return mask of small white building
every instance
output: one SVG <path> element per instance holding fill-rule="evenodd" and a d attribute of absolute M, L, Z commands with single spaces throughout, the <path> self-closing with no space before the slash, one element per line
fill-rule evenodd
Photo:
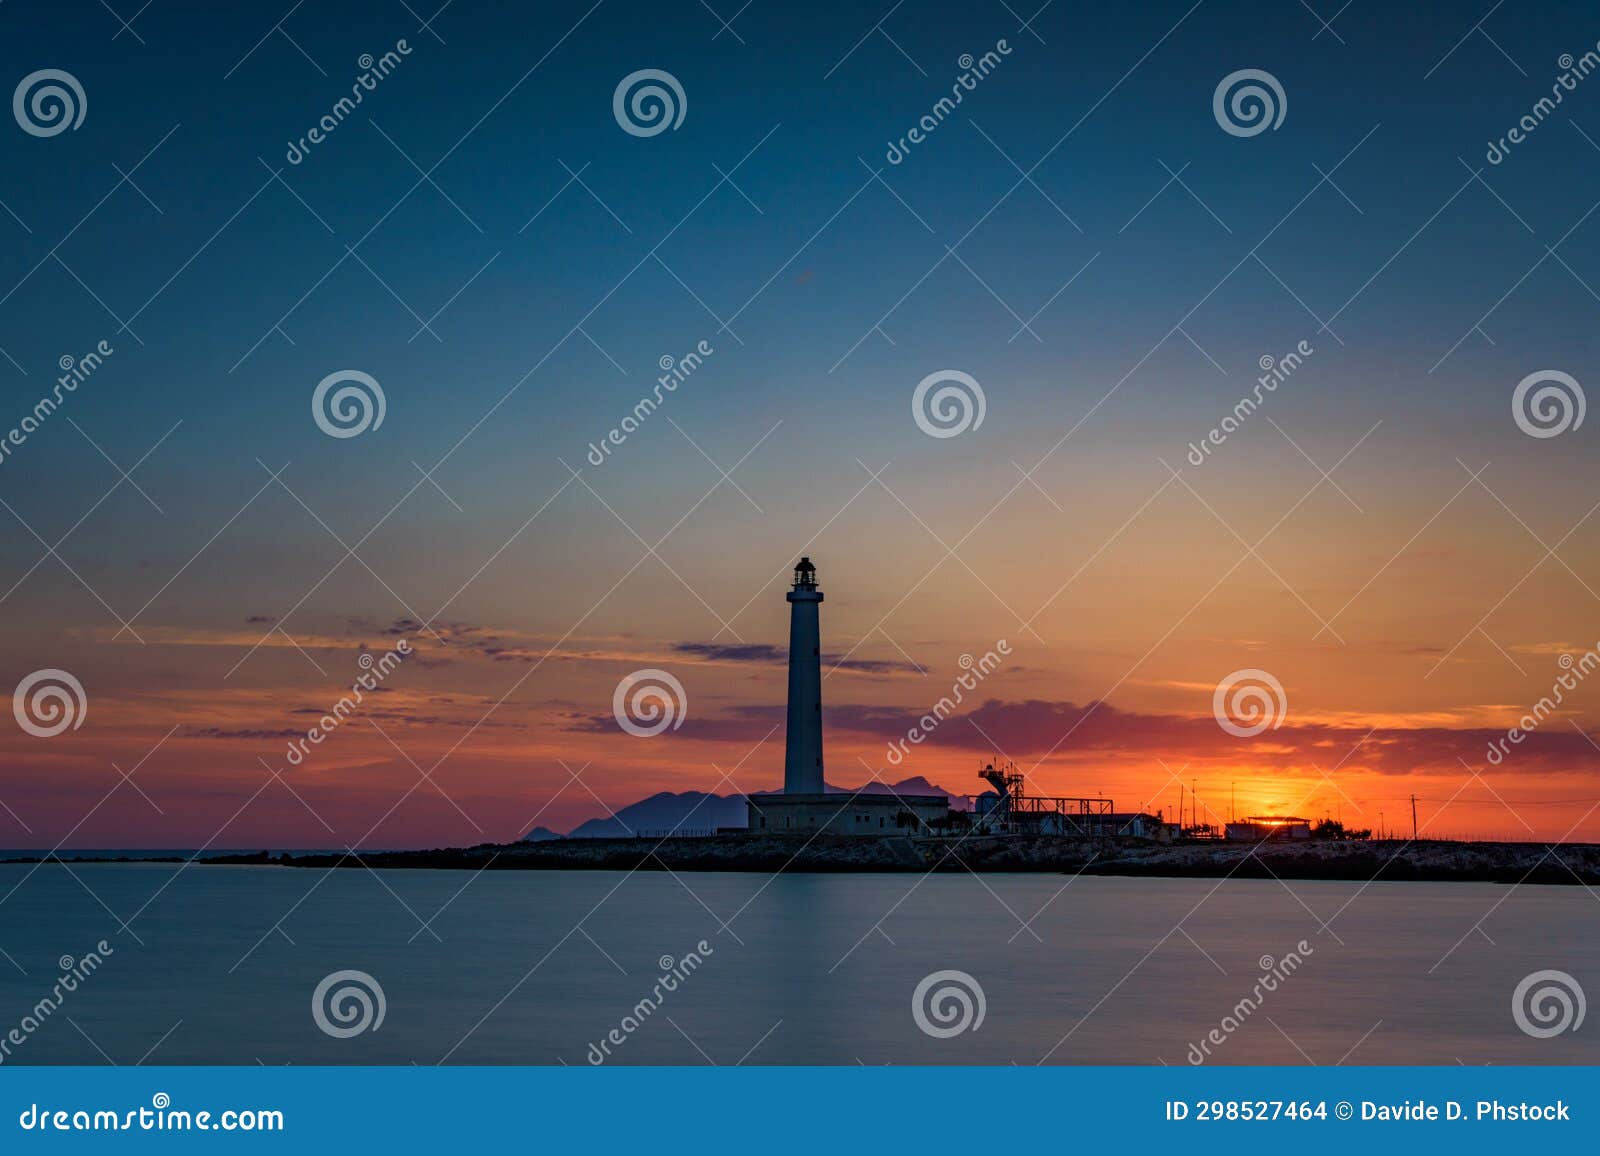
<path fill-rule="evenodd" d="M 1300 840 L 1311 838 L 1311 820 L 1303 817 L 1285 816 L 1255 816 L 1226 824 L 1226 838 L 1230 840 L 1257 842 L 1272 839 Z"/>
<path fill-rule="evenodd" d="M 793 834 L 872 835 L 914 834 L 922 832 L 935 822 L 943 823 L 950 810 L 948 799 L 943 796 L 832 792 L 823 794 L 776 794 L 747 796 L 750 834 Z"/>

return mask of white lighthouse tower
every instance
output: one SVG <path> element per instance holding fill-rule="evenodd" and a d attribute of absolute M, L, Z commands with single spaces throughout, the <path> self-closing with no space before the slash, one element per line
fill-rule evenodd
<path fill-rule="evenodd" d="M 819 606 L 825 597 L 817 586 L 815 568 L 808 557 L 802 557 L 795 568 L 793 589 L 786 596 L 791 608 L 788 665 L 788 690 L 784 793 L 788 795 L 820 795 L 824 793 L 822 731 Z"/>

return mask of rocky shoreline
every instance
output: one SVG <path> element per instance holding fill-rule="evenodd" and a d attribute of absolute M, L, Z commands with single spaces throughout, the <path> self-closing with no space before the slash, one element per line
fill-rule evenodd
<path fill-rule="evenodd" d="M 1600 885 L 1600 845 L 1387 840 L 1160 844 L 1141 840 L 1044 837 L 885 837 L 881 838 L 719 835 L 689 838 L 570 839 L 410 851 L 363 852 L 360 856 L 328 853 L 226 855 L 206 859 L 209 864 L 334 868 L 501 870 L 607 870 L 871 872 L 979 871 L 986 872 L 1058 872 L 1121 876 L 1309 880 L 1483 882 L 1510 884 Z"/>

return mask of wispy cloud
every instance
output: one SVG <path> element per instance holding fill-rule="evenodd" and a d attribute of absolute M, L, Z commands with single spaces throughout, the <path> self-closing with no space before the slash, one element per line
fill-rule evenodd
<path fill-rule="evenodd" d="M 672 652 L 720 664 L 739 664 L 784 665 L 788 659 L 787 648 L 758 643 L 726 644 L 699 642 L 680 642 L 671 645 Z M 822 666 L 830 670 L 842 670 L 857 673 L 883 675 L 914 673 L 920 675 L 924 672 L 908 661 L 847 657 L 825 653 L 821 657 Z"/>
<path fill-rule="evenodd" d="M 1460 774 L 1462 762 L 1481 767 L 1488 742 L 1504 736 L 1504 727 L 1438 725 L 1441 714 L 1366 716 L 1353 714 L 1339 719 L 1292 721 L 1259 736 L 1243 739 L 1224 732 L 1212 717 L 1125 711 L 1104 703 L 1036 700 L 1006 701 L 992 699 L 951 717 L 923 750 L 932 756 L 941 751 L 992 753 L 997 745 L 1014 758 L 1049 756 L 1060 762 L 1147 760 L 1158 757 L 1196 764 L 1272 766 L 1287 771 L 1342 765 L 1388 775 L 1440 771 Z M 1600 768 L 1600 755 L 1583 732 L 1553 727 L 1530 735 L 1501 769 L 1515 773 L 1592 772 Z M 678 733 L 686 740 L 741 743 L 757 741 L 785 716 L 783 705 L 740 707 L 717 715 L 689 717 Z M 829 731 L 888 742 L 902 737 L 928 708 L 841 704 L 827 708 Z M 596 733 L 615 731 L 611 715 L 574 712 L 565 715 L 564 730 Z"/>

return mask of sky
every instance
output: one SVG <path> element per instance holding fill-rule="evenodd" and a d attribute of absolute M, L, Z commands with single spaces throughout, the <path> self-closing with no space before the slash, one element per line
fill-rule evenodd
<path fill-rule="evenodd" d="M 25 129 L 26 100 L 0 130 L 0 428 L 17 430 L 0 461 L 0 689 L 60 670 L 83 687 L 60 734 L 24 698 L 0 732 L 0 847 L 454 846 L 570 827 L 660 790 L 769 790 L 781 784 L 788 580 L 801 552 L 819 566 L 828 780 L 843 787 L 915 776 L 975 794 L 983 761 L 1014 759 L 1035 791 L 1173 812 L 1188 786 L 1206 818 L 1285 812 L 1410 833 L 1413 795 L 1422 835 L 1600 840 L 1600 690 L 1585 683 L 1600 632 L 1593 424 L 1535 425 L 1516 389 L 1534 375 L 1577 405 L 1600 348 L 1600 81 L 1577 73 L 1600 36 L 1592 8 L 1247 3 L 847 5 L 552 3 L 527 12 L 477 2 L 111 7 L 13 2 L 0 7 L 0 72 L 13 87 L 45 68 L 69 73 L 81 92 L 82 122 Z M 671 674 L 673 726 L 642 736 L 618 721 L 617 687 L 639 670 Z M 382 420 L 330 437 L 314 409 L 319 382 L 382 392 Z M 641 69 L 670 75 L 681 121 L 630 123 L 618 86 Z M 1270 75 L 1281 119 L 1230 121 L 1217 89 L 1242 69 Z M 899 764 L 887 752 L 1002 640 L 1008 653 Z M 411 653 L 296 760 L 294 746 L 400 641 Z M 914 403 L 929 376 L 984 403 L 958 431 Z M 71 359 L 101 362 L 29 431 L 20 428 Z M 1264 730 L 1226 711 L 1238 682 L 1268 689 Z M 694 369 L 660 389 L 663 358 Z M 1261 365 L 1293 365 L 1263 390 Z"/>

